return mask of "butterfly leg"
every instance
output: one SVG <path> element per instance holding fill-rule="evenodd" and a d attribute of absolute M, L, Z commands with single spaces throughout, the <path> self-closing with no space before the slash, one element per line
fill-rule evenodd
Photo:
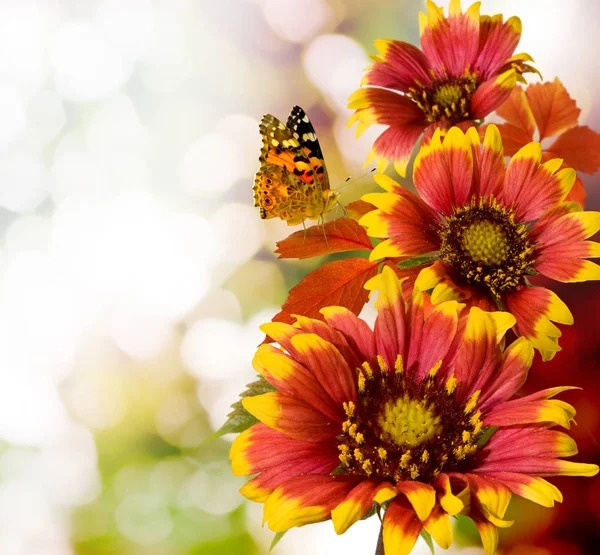
<path fill-rule="evenodd" d="M 338 207 L 342 209 L 343 213 L 342 218 L 345 218 L 347 215 L 347 211 L 341 203 L 337 200 L 336 199 L 336 203 Z M 334 223 L 337 219 L 337 217 L 335 221 L 334 219 Z M 335 226 L 335 223 L 334 224 Z"/>
<path fill-rule="evenodd" d="M 306 238 L 307 230 L 306 226 L 305 221 L 302 221 L 302 223 L 304 231 L 303 240 L 303 245 L 304 243 Z"/>
<path fill-rule="evenodd" d="M 323 226 L 322 227 L 324 238 L 326 245 L 329 250 L 331 250 L 329 246 L 327 236 L 325 231 L 324 222 L 324 217 L 322 213 L 319 220 L 319 225 Z"/>

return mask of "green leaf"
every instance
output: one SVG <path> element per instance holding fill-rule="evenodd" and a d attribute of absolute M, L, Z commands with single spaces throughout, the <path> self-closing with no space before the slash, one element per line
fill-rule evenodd
<path fill-rule="evenodd" d="M 277 532 L 274 537 L 269 549 L 269 552 L 271 552 L 279 542 L 285 534 L 286 534 L 287 530 L 282 532 Z"/>
<path fill-rule="evenodd" d="M 490 426 L 492 427 L 485 428 L 482 435 L 481 436 L 477 442 L 477 447 L 480 448 L 484 447 L 498 429 L 498 427 L 496 426 Z"/>
<path fill-rule="evenodd" d="M 233 410 L 228 414 L 228 418 L 221 428 L 212 434 L 208 439 L 215 439 L 229 433 L 240 433 L 249 428 L 259 421 L 247 411 L 243 406 L 241 400 L 243 398 L 259 395 L 270 392 L 277 391 L 274 387 L 266 381 L 264 377 L 259 376 L 257 380 L 247 385 L 247 389 L 239 395 L 241 399 L 231 405 Z"/>
<path fill-rule="evenodd" d="M 432 555 L 435 555 L 435 550 L 432 538 L 430 534 L 424 529 L 423 529 L 420 534 L 421 536 L 425 541 L 430 549 Z"/>
<path fill-rule="evenodd" d="M 419 256 L 401 261 L 396 266 L 401 269 L 407 269 L 423 265 L 428 263 L 433 262 L 440 257 L 437 255 L 427 255 L 423 256 Z"/>

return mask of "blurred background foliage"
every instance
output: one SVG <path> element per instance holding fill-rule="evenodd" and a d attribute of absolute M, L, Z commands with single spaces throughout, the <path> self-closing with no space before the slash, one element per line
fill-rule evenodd
<path fill-rule="evenodd" d="M 425 6 L 421 0 L 84 0 L 27 0 L 0 4 L 0 544 L 2 555 L 266 555 L 273 535 L 260 527 L 261 507 L 245 503 L 237 491 L 244 481 L 232 476 L 227 456 L 231 438 L 204 441 L 224 420 L 230 405 L 254 375 L 249 361 L 262 338 L 257 325 L 271 319 L 294 284 L 322 261 L 276 261 L 274 243 L 293 231 L 280 221 L 261 221 L 252 205 L 251 189 L 260 146 L 258 122 L 265 111 L 284 119 L 294 103 L 306 108 L 319 134 L 334 189 L 350 175 L 354 178 L 340 190 L 344 205 L 375 187 L 361 164 L 380 129 L 370 128 L 358 141 L 347 127 L 346 97 L 357 87 L 376 38 L 393 38 L 418 43 L 417 12 Z M 597 35 L 600 30 L 600 9 L 595 1 L 483 0 L 482 13 L 519 14 L 525 26 L 521 49 L 533 55 L 546 80 L 558 75 L 583 110 L 580 122 L 599 129 Z M 534 368 L 530 389 L 566 383 L 585 387 L 571 396 L 580 413 L 575 434 L 585 461 L 598 463 L 600 419 L 598 408 L 600 341 L 597 334 L 600 299 L 596 285 L 563 287 L 559 293 L 573 307 L 578 326 L 564 332 L 563 351 L 551 364 Z M 553 511 L 518 502 L 511 509 L 529 516 L 502 535 L 503 553 L 583 555 L 598 552 L 600 481 L 562 479 L 565 503 Z M 337 539 L 329 523 L 291 531 L 272 552 L 277 555 L 316 553 L 371 553 L 379 524 L 371 518 Z M 475 535 L 461 524 L 454 552 L 480 553 Z M 599 209 L 598 178 L 586 179 L 590 209 Z"/>

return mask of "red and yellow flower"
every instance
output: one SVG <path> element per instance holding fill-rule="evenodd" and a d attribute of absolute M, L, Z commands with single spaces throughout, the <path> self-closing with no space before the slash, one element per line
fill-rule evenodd
<path fill-rule="evenodd" d="M 568 388 L 554 388 L 512 400 L 525 379 L 533 358 L 531 342 L 521 337 L 504 350 L 503 333 L 515 323 L 508 313 L 488 313 L 475 308 L 468 311 L 457 301 L 446 301 L 433 308 L 416 288 L 411 303 L 405 306 L 398 277 L 388 266 L 366 286 L 378 292 L 377 317 L 373 331 L 365 322 L 343 307 L 323 308 L 324 322 L 299 316 L 296 324 L 269 323 L 260 328 L 280 345 L 260 345 L 252 365 L 277 391 L 242 399 L 244 407 L 261 422 L 238 435 L 230 450 L 235 475 L 256 475 L 240 490 L 247 498 L 264 504 L 264 519 L 273 531 L 282 532 L 292 527 L 332 519 L 336 533 L 342 533 L 374 509 L 384 509 L 383 538 L 386 554 L 407 555 L 424 529 L 444 548 L 452 543 L 451 515 L 470 515 L 480 532 L 487 555 L 496 552 L 497 528 L 512 525 L 504 517 L 512 492 L 547 507 L 562 499 L 560 491 L 543 477 L 563 475 L 593 476 L 598 472 L 598 466 L 561 460 L 578 452 L 571 437 L 552 428 L 557 425 L 568 428 L 576 413 L 571 405 L 553 398 Z"/>
<path fill-rule="evenodd" d="M 441 130 L 436 131 L 430 143 L 422 147 L 415 161 L 413 179 L 420 198 L 384 175 L 376 176 L 376 180 L 388 192 L 368 194 L 362 198 L 377 208 L 360 219 L 371 237 L 385 239 L 371 252 L 371 260 L 432 254 L 416 279 L 415 286 L 423 291 L 430 291 L 433 304 L 446 300 L 455 300 L 488 310 L 506 310 L 516 317 L 514 332 L 529 339 L 545 359 L 550 359 L 560 349 L 558 342 L 561 332 L 554 323 L 573 324 L 573 318 L 567 306 L 548 288 L 530 286 L 527 276 L 539 274 L 561 282 L 576 282 L 600 279 L 600 266 L 586 259 L 600 256 L 600 243 L 586 240 L 600 230 L 600 212 L 584 212 L 578 203 L 564 201 L 575 182 L 575 169 L 562 168 L 562 159 L 552 159 L 542 163 L 542 146 L 534 141 L 520 149 L 506 166 L 501 138 L 497 127 L 489 124 L 482 144 L 476 128 L 471 128 L 465 133 L 457 127 L 450 128 L 442 142 Z"/>
<path fill-rule="evenodd" d="M 361 83 L 366 86 L 350 95 L 349 108 L 355 110 L 348 125 L 358 122 L 357 136 L 373 123 L 389 126 L 375 142 L 367 160 L 367 164 L 378 156 L 378 170 L 382 172 L 391 160 L 400 176 L 405 176 L 408 162 L 414 147 L 423 132 L 427 141 L 437 127 L 448 128 L 453 125 L 470 126 L 474 121 L 485 117 L 505 101 L 518 81 L 524 82 L 523 73 L 537 71 L 527 63 L 534 60 L 526 53 L 513 55 L 521 35 L 521 22 L 518 17 L 511 17 L 504 22 L 502 15 L 479 16 L 480 3 L 476 2 L 463 13 L 460 0 L 450 0 L 448 18 L 444 14 L 443 10 L 431 1 L 427 1 L 427 14 L 419 13 L 421 50 L 410 44 L 394 40 L 378 40 L 375 44 L 380 52 Z"/>
<path fill-rule="evenodd" d="M 556 79 L 551 82 L 532 84 L 525 89 L 517 85 L 508 98 L 495 112 L 507 122 L 498 125 L 502 138 L 506 155 L 512 156 L 522 147 L 534 140 L 542 141 L 550 137 L 557 137 L 552 143 L 544 149 L 542 156 L 544 162 L 554 158 L 563 158 L 563 167 L 571 167 L 581 173 L 594 174 L 600 167 L 600 134 L 586 126 L 577 125 L 581 111 L 560 81 Z M 579 202 L 583 207 L 586 195 L 583 181 L 578 177 L 567 199 Z"/>

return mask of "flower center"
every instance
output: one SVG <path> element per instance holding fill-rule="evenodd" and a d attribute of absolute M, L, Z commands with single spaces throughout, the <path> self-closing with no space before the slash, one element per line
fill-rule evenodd
<path fill-rule="evenodd" d="M 402 357 L 398 356 L 394 369 L 389 369 L 382 357 L 378 356 L 378 367 L 374 368 L 367 362 L 357 369 L 358 385 L 358 402 L 343 403 L 347 419 L 343 424 L 338 446 L 342 472 L 371 476 L 398 481 L 409 480 L 431 481 L 444 470 L 456 470 L 477 452 L 477 442 L 482 434 L 481 412 L 476 409 L 479 392 L 475 393 L 467 403 L 457 401 L 454 394 L 458 384 L 457 380 L 452 376 L 443 381 L 435 378 L 441 366 L 441 360 L 431 369 L 427 378 L 420 382 L 405 378 Z"/>
<path fill-rule="evenodd" d="M 506 261 L 509 249 L 507 235 L 502 225 L 488 220 L 476 221 L 467 227 L 464 231 L 460 241 L 463 251 L 469 255 L 473 261 L 490 266 L 498 266 Z"/>
<path fill-rule="evenodd" d="M 388 401 L 379 416 L 378 423 L 382 431 L 381 437 L 388 442 L 401 446 L 416 446 L 434 437 L 440 430 L 440 419 L 431 408 L 405 394 L 402 398 Z"/>
<path fill-rule="evenodd" d="M 449 121 L 452 125 L 470 118 L 470 102 L 478 84 L 478 75 L 467 70 L 462 78 L 452 77 L 442 81 L 436 81 L 431 87 L 425 87 L 419 84 L 410 88 L 408 94 L 423 112 L 428 122 L 433 123 L 440 121 Z"/>
<path fill-rule="evenodd" d="M 472 200 L 470 204 L 455 210 L 438 231 L 441 240 L 440 255 L 441 260 L 453 267 L 470 283 L 486 287 L 498 303 L 503 292 L 513 290 L 521 283 L 524 276 L 534 273 L 533 247 L 528 239 L 527 226 L 515 222 L 513 210 L 502 206 L 494 197 L 486 199 Z"/>

